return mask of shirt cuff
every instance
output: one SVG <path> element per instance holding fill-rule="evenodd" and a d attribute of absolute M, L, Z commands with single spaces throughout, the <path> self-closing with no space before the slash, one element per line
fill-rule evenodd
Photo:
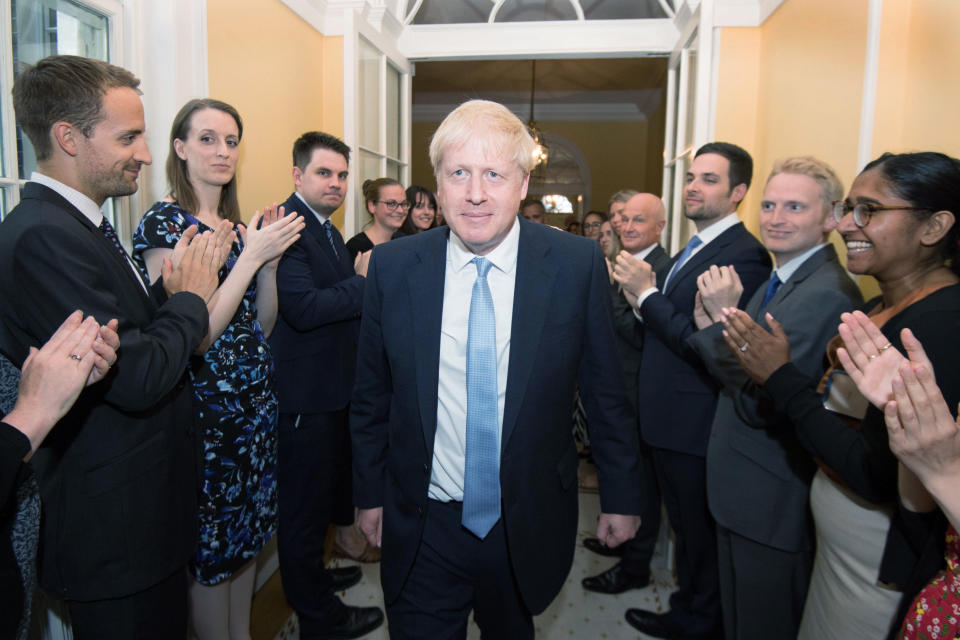
<path fill-rule="evenodd" d="M 643 320 L 640 310 L 644 301 L 649 297 L 655 293 L 659 292 L 659 289 L 656 287 L 651 287 L 641 293 L 638 297 L 636 305 L 634 309 L 634 314 L 636 318 L 642 322 Z"/>

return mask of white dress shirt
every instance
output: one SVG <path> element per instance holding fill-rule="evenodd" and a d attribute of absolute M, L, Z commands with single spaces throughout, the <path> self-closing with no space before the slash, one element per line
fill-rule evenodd
<path fill-rule="evenodd" d="M 104 217 L 99 206 L 89 197 L 59 181 L 34 170 L 31 174 L 30 181 L 47 187 L 59 194 L 82 213 L 94 226 L 99 227 Z M 146 293 L 149 294 L 142 277 L 129 255 L 124 251 L 128 264 Z"/>
<path fill-rule="evenodd" d="M 306 209 L 310 211 L 322 225 L 323 224 L 330 219 L 330 215 L 324 216 L 312 208 L 306 201 L 299 193 L 300 192 L 295 192 L 295 196 L 302 202 Z M 290 213 L 289 211 L 284 213 Z"/>
<path fill-rule="evenodd" d="M 470 261 L 476 257 L 452 231 L 448 240 L 444 283 L 440 349 L 437 424 L 428 497 L 442 501 L 463 501 L 466 437 L 467 395 L 466 388 L 466 367 L 469 314 L 473 285 L 477 275 L 476 267 Z M 492 263 L 487 278 L 493 300 L 496 323 L 498 429 L 502 436 L 503 419 L 509 360 L 519 233 L 519 225 L 516 221 L 500 245 L 484 257 Z"/>
<path fill-rule="evenodd" d="M 773 270 L 777 275 L 781 283 L 786 283 L 793 274 L 811 257 L 818 251 L 826 246 L 826 243 L 821 243 L 809 249 L 802 254 L 793 258 L 783 265 L 777 267 Z"/>

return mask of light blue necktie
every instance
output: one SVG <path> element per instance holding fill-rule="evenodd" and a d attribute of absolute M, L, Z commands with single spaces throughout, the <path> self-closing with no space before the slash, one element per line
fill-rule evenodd
<path fill-rule="evenodd" d="M 697 234 L 690 238 L 679 259 L 669 273 L 663 285 L 662 291 L 666 292 L 669 283 L 674 275 L 682 268 L 684 264 L 689 258 L 693 251 L 702 244 L 702 241 Z"/>
<path fill-rule="evenodd" d="M 473 285 L 470 309 L 467 348 L 466 384 L 467 397 L 466 450 L 462 525 L 480 538 L 484 538 L 500 517 L 499 444 L 496 332 L 494 304 L 486 276 L 492 264 L 486 258 L 478 257 L 471 261 L 477 268 L 477 277 Z"/>
<path fill-rule="evenodd" d="M 768 283 L 760 309 L 761 314 L 764 311 L 771 300 L 782 283 L 775 270 Z"/>

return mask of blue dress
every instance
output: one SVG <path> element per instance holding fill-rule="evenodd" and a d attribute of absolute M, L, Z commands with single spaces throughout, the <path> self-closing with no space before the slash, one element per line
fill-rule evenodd
<path fill-rule="evenodd" d="M 202 474 L 199 501 L 199 536 L 196 552 L 190 564 L 192 573 L 199 583 L 211 585 L 226 579 L 257 555 L 277 527 L 277 483 L 278 409 L 271 352 L 256 314 L 256 283 L 253 279 L 228 326 L 202 357 L 193 356 L 190 373 L 193 389 L 195 424 L 202 438 Z M 183 232 L 195 223 L 201 232 L 211 229 L 173 203 L 156 202 L 144 216 L 133 237 L 134 261 L 145 267 L 143 252 L 156 248 L 173 248 Z M 243 249 L 239 235 L 219 276 L 222 283 Z"/>

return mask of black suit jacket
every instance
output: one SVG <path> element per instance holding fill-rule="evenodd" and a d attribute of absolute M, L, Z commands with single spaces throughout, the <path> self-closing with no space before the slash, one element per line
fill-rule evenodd
<path fill-rule="evenodd" d="M 704 457 L 706 452 L 707 441 L 715 410 L 719 386 L 708 373 L 694 350 L 685 341 L 696 329 L 693 319 L 694 302 L 697 291 L 697 277 L 712 265 L 735 267 L 744 288 L 741 304 L 752 296 L 757 287 L 769 277 L 772 264 L 768 253 L 755 237 L 751 235 L 740 222 L 725 231 L 695 254 L 672 276 L 666 294 L 659 292 L 652 294 L 643 301 L 641 308 L 645 332 L 645 341 L 641 365 L 639 398 L 638 403 L 642 437 L 650 446 Z M 667 273 L 679 256 L 675 256 L 666 268 Z"/>
<path fill-rule="evenodd" d="M 765 545 L 791 552 L 812 549 L 814 545 L 812 521 L 808 505 L 809 485 L 815 466 L 808 453 L 801 447 L 786 416 L 777 412 L 758 386 L 750 380 L 723 340 L 721 323 L 717 323 L 692 335 L 688 341 L 701 357 L 716 381 L 723 386 L 712 428 L 707 454 L 707 493 L 711 512 L 719 524 L 745 537 Z M 836 334 L 841 312 L 851 311 L 862 303 L 861 294 L 839 261 L 834 247 L 828 244 L 809 257 L 778 290 L 765 309 L 781 323 L 790 341 L 792 362 L 810 378 L 819 379 L 824 371 L 826 343 Z M 759 287 L 744 310 L 765 327 L 761 309 L 766 287 Z"/>
<path fill-rule="evenodd" d="M 333 411 L 347 407 L 352 392 L 356 365 L 356 353 L 365 278 L 356 274 L 340 232 L 333 226 L 332 233 L 337 249 L 336 255 L 321 223 L 294 193 L 284 204 L 287 212 L 300 212 L 307 225 L 299 240 L 286 251 L 279 264 L 277 276 L 278 302 L 278 319 L 269 340 L 276 364 L 279 411 L 287 413 L 311 413 Z"/>
<path fill-rule="evenodd" d="M 571 431 L 574 388 L 578 383 L 591 427 L 591 443 L 598 468 L 603 512 L 636 515 L 640 508 L 637 435 L 618 371 L 609 364 L 617 360 L 610 312 L 607 271 L 597 243 L 521 219 L 507 384 L 503 423 L 500 476 L 503 514 L 510 558 L 520 592 L 531 613 L 542 612 L 559 591 L 571 566 L 577 527 L 577 454 Z M 411 567 L 422 537 L 437 422 L 439 357 L 448 226 L 376 246 L 372 255 L 364 303 L 357 380 L 351 408 L 356 504 L 362 508 L 383 507 L 382 583 L 388 603 L 398 596 Z"/>
<path fill-rule="evenodd" d="M 639 379 L 638 379 L 643 346 L 644 332 L 643 324 L 638 322 L 633 309 L 627 301 L 619 284 L 615 282 L 610 286 L 611 302 L 616 336 L 625 386 L 630 403 L 636 408 Z M 658 243 L 643 259 L 653 268 L 659 283 L 666 275 L 665 267 L 670 263 L 670 257 Z"/>
<path fill-rule="evenodd" d="M 43 344 L 71 311 L 79 309 L 103 323 L 119 319 L 119 359 L 106 379 L 84 391 L 70 413 L 58 423 L 31 461 L 40 481 L 43 512 L 39 566 L 41 584 L 59 598 L 89 600 L 125 596 L 151 586 L 184 566 L 196 543 L 196 441 L 192 433 L 191 397 L 184 374 L 191 354 L 207 332 L 208 318 L 205 302 L 195 294 L 179 293 L 160 304 L 145 291 L 124 258 L 86 217 L 57 193 L 41 185 L 29 182 L 24 188 L 21 202 L 0 225 L 0 296 L 5 301 L 0 313 L 0 349 L 20 367 L 30 347 Z M 152 290 L 163 298 L 161 285 Z"/>

